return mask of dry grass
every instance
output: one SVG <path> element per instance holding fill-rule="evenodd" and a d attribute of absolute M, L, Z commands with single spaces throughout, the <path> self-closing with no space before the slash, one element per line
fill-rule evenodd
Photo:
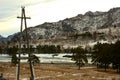
<path fill-rule="evenodd" d="M 111 69 L 106 72 L 105 72 L 102 70 L 98 70 L 95 68 L 90 68 L 82 67 L 81 70 L 77 70 L 77 67 L 75 65 L 61 64 L 38 64 L 34 66 L 35 70 L 34 68 L 35 74 L 35 80 L 120 80 L 120 74 L 118 74 L 113 70 L 111 70 Z M 16 67 L 13 66 L 9 63 L 0 63 L 0 73 L 3 73 L 4 77 L 8 80 L 15 80 L 16 72 Z M 30 76 L 29 65 L 24 63 L 22 63 L 21 66 L 21 71 L 20 76 L 21 80 L 30 80 L 28 79 Z"/>

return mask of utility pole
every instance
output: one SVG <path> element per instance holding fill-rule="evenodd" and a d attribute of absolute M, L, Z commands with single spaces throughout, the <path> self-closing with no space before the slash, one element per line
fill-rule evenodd
<path fill-rule="evenodd" d="M 27 47 L 27 51 L 26 51 L 28 55 L 29 56 L 24 59 L 28 59 L 29 63 L 30 71 L 31 75 L 30 80 L 34 80 L 34 75 L 33 66 L 31 60 L 32 54 L 30 52 L 30 47 L 28 37 L 27 26 L 26 19 L 32 19 L 30 17 L 26 17 L 25 11 L 25 7 L 21 7 L 22 9 L 21 17 L 16 17 L 18 18 L 22 19 L 21 20 L 20 35 L 19 48 L 18 61 L 16 73 L 17 73 L 16 78 L 16 80 L 19 80 L 20 76 L 19 78 L 20 72 L 20 60 L 24 58 L 21 57 L 22 49 L 21 50 L 22 46 L 21 48 L 22 44 L 21 46 L 22 42 L 22 38 L 23 34 L 22 35 L 23 29 L 23 22 L 24 20 L 25 32 L 25 39 L 26 43 L 25 43 Z"/>

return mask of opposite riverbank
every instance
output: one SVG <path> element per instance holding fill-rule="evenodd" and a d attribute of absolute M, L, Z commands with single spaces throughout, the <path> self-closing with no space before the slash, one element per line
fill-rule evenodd
<path fill-rule="evenodd" d="M 35 80 L 120 80 L 120 74 L 117 74 L 115 70 L 110 69 L 106 72 L 103 71 L 105 70 L 99 69 L 95 68 L 97 67 L 89 66 L 85 67 L 81 67 L 81 70 L 78 70 L 78 67 L 76 65 L 72 64 L 37 64 L 35 65 L 34 66 L 35 76 Z M 3 73 L 3 77 L 7 79 L 8 80 L 16 80 L 16 67 L 11 64 L 12 63 L 6 62 L 0 62 L 0 73 Z M 29 65 L 25 63 L 22 63 L 21 66 L 20 80 L 29 80 L 30 74 L 29 69 Z"/>

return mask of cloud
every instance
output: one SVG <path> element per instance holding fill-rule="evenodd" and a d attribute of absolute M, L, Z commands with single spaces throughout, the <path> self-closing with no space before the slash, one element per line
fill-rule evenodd
<path fill-rule="evenodd" d="M 82 13 L 83 14 L 88 11 L 106 11 L 113 7 L 119 7 L 120 5 L 120 0 L 0 0 L 0 34 L 3 33 L 8 35 L 16 31 L 19 31 L 20 21 L 16 17 L 21 15 L 21 6 L 26 6 L 26 15 L 31 17 L 31 20 L 27 20 L 28 24 L 28 26 L 33 26 L 38 25 L 44 22 L 55 22 L 59 20 L 65 19 L 66 18 L 75 16 Z"/>

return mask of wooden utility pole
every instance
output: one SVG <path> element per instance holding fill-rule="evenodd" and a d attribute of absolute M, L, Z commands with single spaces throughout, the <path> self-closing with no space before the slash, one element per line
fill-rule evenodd
<path fill-rule="evenodd" d="M 21 46 L 22 42 L 22 38 L 23 34 L 22 36 L 23 28 L 23 22 L 24 20 L 25 32 L 25 39 L 26 43 L 25 43 L 27 46 L 27 51 L 28 57 L 25 59 L 28 59 L 29 63 L 30 70 L 31 74 L 30 80 L 34 80 L 34 75 L 33 66 L 31 60 L 32 53 L 31 55 L 30 51 L 30 47 L 28 37 L 27 26 L 26 19 L 32 19 L 30 17 L 26 17 L 25 11 L 25 7 L 21 7 L 22 9 L 21 17 L 16 17 L 18 18 L 22 19 L 21 20 L 20 35 L 19 48 L 18 61 L 16 73 L 17 73 L 16 78 L 18 80 L 19 80 L 20 76 L 19 78 L 20 72 L 20 60 L 22 59 L 21 56 L 22 51 Z"/>

